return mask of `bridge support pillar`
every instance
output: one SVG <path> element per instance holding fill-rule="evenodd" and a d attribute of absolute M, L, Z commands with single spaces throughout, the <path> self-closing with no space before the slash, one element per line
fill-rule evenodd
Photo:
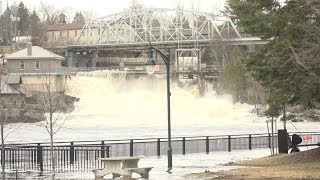
<path fill-rule="evenodd" d="M 96 67 L 96 66 L 98 55 L 96 51 L 93 51 L 91 55 L 91 67 Z"/>
<path fill-rule="evenodd" d="M 199 96 L 202 96 L 200 97 L 204 96 L 205 88 L 205 76 L 202 74 L 198 74 L 197 77 L 198 88 L 199 92 Z"/>
<path fill-rule="evenodd" d="M 66 49 L 65 56 L 66 60 L 65 60 L 67 68 L 68 67 L 74 67 L 73 62 L 75 58 L 75 52 L 67 50 Z"/>

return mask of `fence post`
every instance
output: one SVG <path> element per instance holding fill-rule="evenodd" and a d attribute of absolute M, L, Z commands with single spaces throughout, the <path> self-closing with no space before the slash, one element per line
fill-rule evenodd
<path fill-rule="evenodd" d="M 40 170 L 42 173 L 43 169 L 43 153 L 42 148 L 40 144 L 41 143 L 38 143 L 37 148 L 37 159 L 38 165 L 40 166 Z"/>
<path fill-rule="evenodd" d="M 31 154 L 31 168 L 35 167 L 34 166 L 35 163 L 36 165 L 36 161 L 35 154 L 36 156 L 35 151 L 33 148 L 30 148 Z M 11 163 L 11 162 L 10 161 L 10 163 Z"/>
<path fill-rule="evenodd" d="M 74 164 L 74 144 L 72 141 L 70 144 L 70 158 L 69 156 L 70 160 L 70 164 Z"/>
<path fill-rule="evenodd" d="M 159 138 L 157 141 L 157 156 L 160 157 L 161 153 L 160 148 L 161 150 L 161 145 L 160 147 L 161 143 L 160 145 L 161 142 Z"/>
<path fill-rule="evenodd" d="M 252 138 L 250 134 L 249 137 L 249 150 L 252 150 Z"/>
<path fill-rule="evenodd" d="M 209 151 L 210 148 L 209 145 L 209 137 L 206 137 L 206 154 L 209 154 L 210 149 Z"/>
<path fill-rule="evenodd" d="M 106 157 L 109 158 L 110 156 L 110 146 L 106 146 Z"/>
<path fill-rule="evenodd" d="M 5 163 L 5 151 L 6 151 L 5 147 L 3 148 L 1 148 L 1 165 L 4 165 Z"/>
<path fill-rule="evenodd" d="M 10 168 L 12 168 L 15 163 L 14 160 L 14 149 L 11 149 L 11 147 L 9 152 L 10 160 Z M 34 160 L 37 161 L 37 160 L 38 159 Z M 36 153 L 36 152 L 35 151 L 35 153 Z M 37 163 L 37 162 L 36 161 L 36 163 Z"/>
<path fill-rule="evenodd" d="M 185 137 L 183 137 L 182 140 L 182 154 L 185 155 L 186 153 L 185 139 Z"/>
<path fill-rule="evenodd" d="M 105 145 L 104 141 L 102 141 L 101 144 L 101 158 L 105 158 L 105 149 L 104 145 Z"/>
<path fill-rule="evenodd" d="M 268 147 L 271 148 L 271 134 L 268 134 Z"/>
<path fill-rule="evenodd" d="M 231 136 L 229 134 L 228 139 L 228 152 L 231 152 Z"/>
<path fill-rule="evenodd" d="M 133 155 L 133 140 L 130 140 L 130 157 L 134 156 Z"/>

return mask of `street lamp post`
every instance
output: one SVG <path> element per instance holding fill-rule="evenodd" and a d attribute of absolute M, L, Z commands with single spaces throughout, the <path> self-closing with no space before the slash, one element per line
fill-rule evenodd
<path fill-rule="evenodd" d="M 150 44 L 147 50 L 148 54 L 148 56 L 145 63 L 147 72 L 149 74 L 153 74 L 154 72 L 155 67 L 156 63 L 153 57 L 153 50 L 155 50 L 162 58 L 163 59 L 166 66 L 167 84 L 167 99 L 168 125 L 168 147 L 167 151 L 168 163 L 168 172 L 170 172 L 172 168 L 172 156 L 171 137 L 171 120 L 170 95 L 171 97 L 170 88 L 170 57 L 169 53 L 164 54 L 158 49 L 154 47 Z"/>

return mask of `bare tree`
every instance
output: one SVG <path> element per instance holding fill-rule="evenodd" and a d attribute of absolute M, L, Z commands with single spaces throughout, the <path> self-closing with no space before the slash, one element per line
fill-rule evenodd
<path fill-rule="evenodd" d="M 84 17 L 86 21 L 88 19 L 93 19 L 97 17 L 97 15 L 95 11 L 91 10 L 84 10 L 82 11 L 81 12 Z"/>
<path fill-rule="evenodd" d="M 50 68 L 49 73 L 45 74 L 41 74 L 37 75 L 38 82 L 31 81 L 26 83 L 25 87 L 26 85 L 27 90 L 32 98 L 36 101 L 38 110 L 46 114 L 47 114 L 47 118 L 42 124 L 46 129 L 50 137 L 50 150 L 52 178 L 56 177 L 55 176 L 55 158 L 53 146 L 54 142 L 54 136 L 63 126 L 66 120 L 68 119 L 70 111 L 69 107 L 73 105 L 73 101 L 65 94 L 66 86 L 66 80 L 65 76 L 61 74 L 57 74 Z"/>
<path fill-rule="evenodd" d="M 63 13 L 66 17 L 66 19 L 67 23 L 71 23 L 73 21 L 73 17 L 75 14 L 75 9 L 69 6 L 65 7 L 61 9 L 60 9 L 57 11 L 59 16 L 61 14 Z"/>
<path fill-rule="evenodd" d="M 52 38 L 45 43 L 44 42 L 44 47 L 45 47 L 49 49 L 51 49 L 63 46 L 70 43 L 72 44 L 72 42 L 68 42 L 67 40 L 62 37 L 59 36 L 55 38 Z"/>
<path fill-rule="evenodd" d="M 270 118 L 266 120 L 268 133 L 270 136 L 270 147 L 271 155 L 272 155 L 276 153 L 275 148 L 275 141 L 274 141 L 276 136 L 275 135 L 276 130 L 277 132 L 276 127 L 276 119 L 278 119 L 274 117 L 270 117 Z M 271 124 L 271 131 L 270 133 L 269 126 L 269 121 Z"/>
<path fill-rule="evenodd" d="M 129 4 L 129 9 L 132 10 L 141 10 L 145 8 L 145 6 L 141 0 L 131 0 Z"/>
<path fill-rule="evenodd" d="M 22 111 L 23 109 L 24 111 L 24 107 L 25 101 L 24 103 L 25 96 L 22 92 L 15 88 L 9 85 L 9 81 L 12 81 L 12 79 L 17 79 L 12 76 L 7 75 L 1 76 L 0 74 L 0 122 L 1 144 L 1 169 L 2 179 L 6 179 L 5 176 L 5 147 L 6 149 L 5 141 L 8 136 L 18 129 L 19 129 L 22 124 L 25 120 L 25 119 L 22 115 L 21 117 Z"/>
<path fill-rule="evenodd" d="M 179 1 L 176 1 L 176 8 L 179 10 L 183 10 L 184 8 L 184 6 L 181 0 L 177 0 Z"/>
<path fill-rule="evenodd" d="M 56 22 L 57 20 L 58 12 L 55 8 L 53 4 L 43 3 L 45 2 L 40 2 L 41 7 L 40 11 L 42 15 L 42 17 L 41 17 L 43 21 L 47 21 L 47 23 L 52 24 Z"/>
<path fill-rule="evenodd" d="M 57 23 L 58 20 L 58 16 L 63 13 L 67 17 L 67 21 L 68 23 L 72 22 L 73 18 L 76 13 L 75 9 L 71 7 L 65 7 L 61 9 L 56 9 L 54 5 L 42 2 L 41 3 L 41 8 L 40 12 L 42 15 L 42 17 L 41 17 L 43 21 L 47 21 L 48 24 L 53 24 Z M 95 17 L 96 17 L 96 15 L 95 11 L 89 10 L 84 10 L 86 11 L 81 11 L 82 15 L 86 18 L 84 19 L 91 19 Z"/>

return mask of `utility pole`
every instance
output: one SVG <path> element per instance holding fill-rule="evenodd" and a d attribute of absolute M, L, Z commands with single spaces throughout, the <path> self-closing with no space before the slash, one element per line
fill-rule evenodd
<path fill-rule="evenodd" d="M 1 28 L 0 31 L 0 46 L 3 42 L 3 28 Z M 0 17 L 2 14 L 2 0 L 0 0 Z M 0 23 L 2 23 L 1 21 Z"/>
<path fill-rule="evenodd" d="M 2 0 L 0 0 L 0 17 L 2 14 Z"/>
<path fill-rule="evenodd" d="M 20 17 L 15 16 L 11 15 L 11 37 L 12 49 L 13 51 L 17 50 L 17 44 L 16 40 L 17 36 L 17 22 L 21 21 L 20 20 Z M 12 38 L 13 32 L 12 33 L 13 29 L 13 21 L 14 23 L 14 37 L 15 41 L 13 44 L 13 36 Z M 15 47 L 14 45 L 15 43 Z"/>
<path fill-rule="evenodd" d="M 12 22 L 13 20 L 12 21 L 13 17 L 12 13 L 11 11 L 10 25 L 11 26 L 10 29 L 11 29 L 10 32 L 10 40 L 11 44 L 12 52 L 14 51 L 13 38 L 13 31 L 12 33 L 13 29 L 12 25 L 13 26 Z"/>

